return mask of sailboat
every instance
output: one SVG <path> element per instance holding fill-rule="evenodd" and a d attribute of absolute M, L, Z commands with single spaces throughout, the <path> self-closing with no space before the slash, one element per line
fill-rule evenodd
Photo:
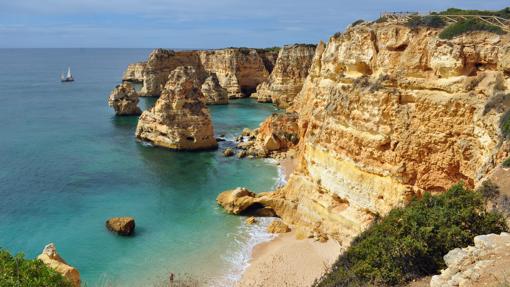
<path fill-rule="evenodd" d="M 74 80 L 73 76 L 72 76 L 70 67 L 68 67 L 67 75 L 65 77 L 64 74 L 61 74 L 61 82 L 73 82 Z"/>

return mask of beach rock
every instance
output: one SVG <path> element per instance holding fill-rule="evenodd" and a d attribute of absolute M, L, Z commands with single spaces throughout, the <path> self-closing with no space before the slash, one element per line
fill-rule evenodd
<path fill-rule="evenodd" d="M 243 187 L 239 187 L 233 190 L 225 191 L 219 194 L 216 200 L 219 205 L 222 206 L 227 213 L 235 214 L 239 214 L 249 207 L 255 203 L 253 199 L 255 198 L 256 194 Z"/>
<path fill-rule="evenodd" d="M 45 265 L 59 273 L 71 282 L 72 286 L 79 287 L 81 283 L 80 275 L 79 271 L 75 268 L 69 265 L 58 253 L 54 244 L 50 243 L 50 244 L 46 245 L 41 254 L 36 258 L 42 261 Z"/>
<path fill-rule="evenodd" d="M 281 49 L 275 66 L 268 80 L 262 83 L 257 88 L 257 92 L 251 96 L 255 98 L 260 102 L 272 102 L 277 106 L 281 108 L 286 108 L 290 106 L 296 96 L 301 90 L 304 82 L 306 78 L 314 56 L 316 45 L 296 44 L 285 46 Z"/>
<path fill-rule="evenodd" d="M 130 217 L 113 217 L 115 218 L 111 218 L 106 221 L 106 227 L 107 229 L 120 235 L 127 236 L 133 235 L 135 228 L 135 222 L 134 218 Z"/>
<path fill-rule="evenodd" d="M 192 66 L 176 68 L 170 75 L 162 95 L 156 102 L 155 106 L 141 115 L 136 131 L 136 138 L 153 143 L 154 145 L 178 150 L 196 150 L 215 149 L 218 145 L 214 137 L 214 132 L 210 114 L 205 103 L 205 98 L 198 86 L 197 74 Z"/>
<path fill-rule="evenodd" d="M 211 105 L 215 105 L 228 104 L 228 96 L 227 92 L 220 84 L 216 74 L 209 75 L 201 86 L 201 90 L 204 95 L 206 99 L 206 104 Z"/>
<path fill-rule="evenodd" d="M 125 81 L 133 82 L 138 83 L 143 83 L 144 77 L 144 73 L 146 65 L 146 62 L 139 62 L 137 63 L 129 64 L 125 72 L 124 72 L 122 80 Z"/>
<path fill-rule="evenodd" d="M 503 286 L 508 280 L 506 272 L 510 263 L 510 233 L 502 233 L 499 235 L 493 234 L 476 236 L 474 240 L 475 245 L 464 248 L 457 248 L 452 250 L 444 256 L 444 260 L 448 268 L 441 270 L 441 274 L 433 276 L 430 282 L 430 287 L 447 287 L 460 286 L 465 287 L 488 286 Z"/>
<path fill-rule="evenodd" d="M 270 233 L 285 233 L 290 232 L 290 228 L 282 221 L 280 219 L 276 219 L 267 227 L 267 231 Z"/>
<path fill-rule="evenodd" d="M 139 101 L 139 97 L 138 94 L 130 83 L 125 82 L 117 86 L 111 93 L 109 97 L 108 102 L 109 106 L 115 110 L 116 114 L 120 116 L 135 115 L 140 115 L 142 111 L 140 109 L 137 105 Z"/>
<path fill-rule="evenodd" d="M 257 222 L 256 218 L 252 216 L 251 216 L 247 218 L 245 222 L 250 225 L 251 225 Z"/>
<path fill-rule="evenodd" d="M 226 148 L 223 153 L 225 157 L 230 157 L 234 155 L 235 155 L 234 150 L 231 148 Z"/>

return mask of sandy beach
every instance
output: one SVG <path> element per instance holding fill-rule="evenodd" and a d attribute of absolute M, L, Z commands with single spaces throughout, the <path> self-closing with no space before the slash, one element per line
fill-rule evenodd
<path fill-rule="evenodd" d="M 268 242 L 262 243 L 258 245 L 254 248 L 250 262 L 240 281 L 235 286 L 242 287 L 270 286 L 274 287 L 287 286 L 311 286 L 315 280 L 319 278 L 322 274 L 331 267 L 338 257 L 342 249 L 339 243 L 334 240 L 330 240 L 324 243 L 319 242 L 312 239 L 297 240 L 295 231 L 289 233 L 283 234 Z M 283 178 L 287 180 L 295 168 L 296 162 L 294 152 L 290 152 L 278 159 Z"/>
<path fill-rule="evenodd" d="M 252 256 L 249 266 L 236 286 L 241 287 L 270 286 L 278 287 L 283 286 L 311 286 L 315 280 L 319 278 L 325 271 L 329 269 L 336 260 L 341 252 L 341 247 L 338 242 L 331 240 L 321 243 L 312 239 L 308 239 L 300 240 L 296 239 L 294 231 L 289 233 L 280 235 L 272 241 L 260 244 L 255 247 Z"/>

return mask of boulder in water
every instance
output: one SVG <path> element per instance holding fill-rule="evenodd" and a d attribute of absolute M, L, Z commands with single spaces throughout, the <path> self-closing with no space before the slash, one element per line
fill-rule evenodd
<path fill-rule="evenodd" d="M 106 225 L 107 229 L 120 235 L 125 236 L 129 236 L 133 234 L 135 229 L 135 222 L 134 218 L 130 217 L 113 217 L 115 218 L 111 218 L 106 221 Z"/>

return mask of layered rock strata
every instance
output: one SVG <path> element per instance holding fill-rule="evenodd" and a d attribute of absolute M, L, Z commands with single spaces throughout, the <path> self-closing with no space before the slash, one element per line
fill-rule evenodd
<path fill-rule="evenodd" d="M 109 97 L 108 102 L 109 106 L 115 110 L 116 114 L 120 116 L 129 115 L 140 115 L 142 111 L 138 106 L 139 98 L 138 94 L 130 83 L 124 82 L 116 87 L 111 93 Z"/>
<path fill-rule="evenodd" d="M 281 108 L 286 108 L 291 105 L 295 97 L 301 90 L 304 82 L 308 74 L 315 52 L 316 45 L 309 45 L 297 44 L 293 45 L 285 46 L 280 50 L 277 62 L 268 80 L 262 83 L 257 88 L 257 92 L 251 96 L 255 98 L 260 102 L 272 102 L 277 106 Z"/>
<path fill-rule="evenodd" d="M 411 29 L 402 25 L 386 23 L 363 23 L 331 38 L 327 44 L 322 43 L 318 46 L 303 87 L 287 111 L 298 113 L 297 167 L 284 187 L 272 193 L 254 197 L 257 203 L 271 207 L 287 224 L 310 228 L 329 235 L 342 242 L 348 242 L 367 227 L 373 220 L 425 191 L 442 192 L 461 180 L 471 187 L 500 161 L 505 139 L 501 128 L 509 109 L 510 43 L 508 35 L 499 35 L 483 32 L 472 33 L 449 40 L 442 40 L 437 37 L 439 30 L 427 28 Z"/>
<path fill-rule="evenodd" d="M 201 90 L 204 95 L 206 99 L 206 104 L 211 105 L 217 105 L 228 104 L 228 100 L 229 100 L 227 92 L 220 84 L 216 74 L 211 74 L 206 78 L 204 82 L 201 86 Z"/>
<path fill-rule="evenodd" d="M 146 62 L 139 62 L 137 63 L 129 64 L 125 72 L 124 72 L 122 80 L 125 81 L 139 83 L 143 83 L 146 64 Z"/>
<path fill-rule="evenodd" d="M 125 72 L 123 79 L 126 81 L 143 82 L 143 86 L 141 90 L 141 96 L 159 96 L 163 89 L 171 72 L 178 67 L 183 66 L 190 66 L 194 67 L 198 75 L 199 80 L 201 85 L 205 81 L 208 75 L 216 75 L 220 85 L 226 90 L 229 97 L 234 98 L 246 97 L 256 90 L 257 85 L 264 81 L 268 78 L 274 64 L 275 52 L 244 48 L 230 48 L 218 50 L 177 51 L 162 49 L 155 49 L 150 55 L 147 62 L 141 63 L 131 64 Z"/>
<path fill-rule="evenodd" d="M 45 265 L 59 273 L 71 282 L 72 286 L 76 287 L 80 287 L 81 282 L 80 275 L 79 271 L 75 268 L 69 265 L 58 253 L 54 244 L 50 243 L 51 244 L 46 245 L 41 254 L 36 258 L 42 261 Z"/>
<path fill-rule="evenodd" d="M 150 142 L 155 145 L 172 149 L 185 150 L 213 149 L 217 147 L 217 143 L 214 137 L 214 132 L 209 112 L 205 104 L 206 100 L 198 85 L 197 74 L 196 70 L 192 67 L 188 66 L 186 67 L 182 66 L 175 69 L 170 75 L 160 98 L 156 101 L 155 106 L 141 115 L 136 131 L 136 137 L 142 140 Z"/>
<path fill-rule="evenodd" d="M 501 235 L 492 234 L 486 235 L 481 235 L 474 238 L 474 246 L 470 246 L 465 248 L 458 248 L 450 251 L 444 258 L 447 268 L 441 271 L 441 274 L 433 276 L 430 283 L 430 287 L 442 287 L 459 286 L 464 287 L 489 286 L 506 286 L 509 281 L 507 272 L 510 261 L 510 233 L 501 233 Z"/>

